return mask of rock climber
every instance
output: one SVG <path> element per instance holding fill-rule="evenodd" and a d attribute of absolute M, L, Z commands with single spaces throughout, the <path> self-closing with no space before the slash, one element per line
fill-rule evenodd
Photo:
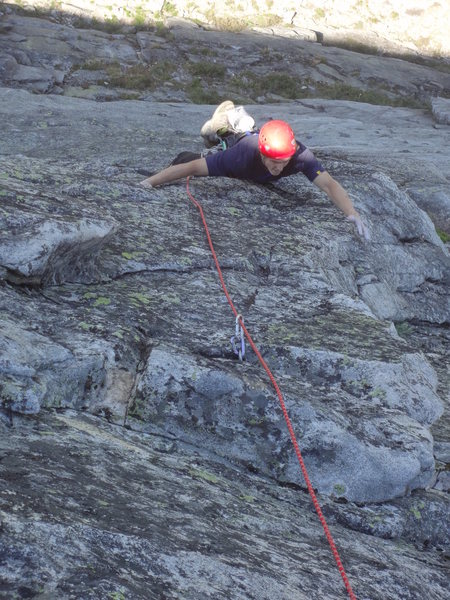
<path fill-rule="evenodd" d="M 301 172 L 313 183 L 322 190 L 356 227 L 359 234 L 366 240 L 370 240 L 370 233 L 345 190 L 325 169 L 310 150 L 297 140 L 289 124 L 281 120 L 269 120 L 257 131 L 253 118 L 241 106 L 235 107 L 232 101 L 227 100 L 218 106 L 213 115 L 202 127 L 201 134 L 208 149 L 203 155 L 184 151 L 175 158 L 171 165 L 141 182 L 143 187 L 153 187 L 191 176 L 219 176 L 232 177 L 264 184 Z"/>

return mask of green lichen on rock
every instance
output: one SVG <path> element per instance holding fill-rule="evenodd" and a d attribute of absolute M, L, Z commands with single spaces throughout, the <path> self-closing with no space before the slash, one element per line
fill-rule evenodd
<path fill-rule="evenodd" d="M 410 512 L 411 512 L 415 519 L 420 521 L 422 518 L 422 512 L 425 507 L 425 503 L 422 501 L 418 501 L 413 504 L 410 508 Z"/>
<path fill-rule="evenodd" d="M 96 307 L 107 306 L 111 304 L 111 299 L 103 296 L 99 296 L 101 297 L 97 297 L 94 303 L 95 308 Z"/>
<path fill-rule="evenodd" d="M 346 486 L 343 484 L 334 484 L 333 487 L 334 492 L 339 496 L 344 496 L 346 491 Z"/>
<path fill-rule="evenodd" d="M 206 481 L 210 483 L 215 484 L 219 483 L 219 478 L 213 474 L 202 470 L 195 469 L 191 469 L 190 468 L 189 473 L 192 477 Z"/>
<path fill-rule="evenodd" d="M 138 303 L 146 305 L 150 304 L 151 300 L 145 294 L 137 292 L 134 292 L 130 294 L 130 298 Z"/>

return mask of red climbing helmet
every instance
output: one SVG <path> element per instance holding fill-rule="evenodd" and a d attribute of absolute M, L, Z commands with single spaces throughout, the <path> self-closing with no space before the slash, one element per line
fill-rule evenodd
<path fill-rule="evenodd" d="M 264 124 L 259 133 L 259 149 L 262 154 L 272 159 L 285 159 L 289 158 L 295 153 L 297 145 L 294 134 L 291 128 L 285 121 L 279 120 L 271 120 Z"/>

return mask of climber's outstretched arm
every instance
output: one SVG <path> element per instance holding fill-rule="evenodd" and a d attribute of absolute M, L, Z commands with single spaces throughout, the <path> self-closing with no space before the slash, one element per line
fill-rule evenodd
<path fill-rule="evenodd" d="M 169 167 L 142 181 L 141 185 L 145 187 L 153 187 L 190 176 L 208 176 L 208 167 L 205 158 L 200 158 L 189 162 L 170 166 Z"/>

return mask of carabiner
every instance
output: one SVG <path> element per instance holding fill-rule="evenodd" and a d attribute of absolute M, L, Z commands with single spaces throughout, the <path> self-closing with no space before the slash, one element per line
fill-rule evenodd
<path fill-rule="evenodd" d="M 235 335 L 231 338 L 231 342 L 232 348 L 235 354 L 238 355 L 240 361 L 244 360 L 245 354 L 245 341 L 244 332 L 241 324 L 240 323 L 240 319 L 243 324 L 243 318 L 241 315 L 237 315 L 235 325 Z"/>

